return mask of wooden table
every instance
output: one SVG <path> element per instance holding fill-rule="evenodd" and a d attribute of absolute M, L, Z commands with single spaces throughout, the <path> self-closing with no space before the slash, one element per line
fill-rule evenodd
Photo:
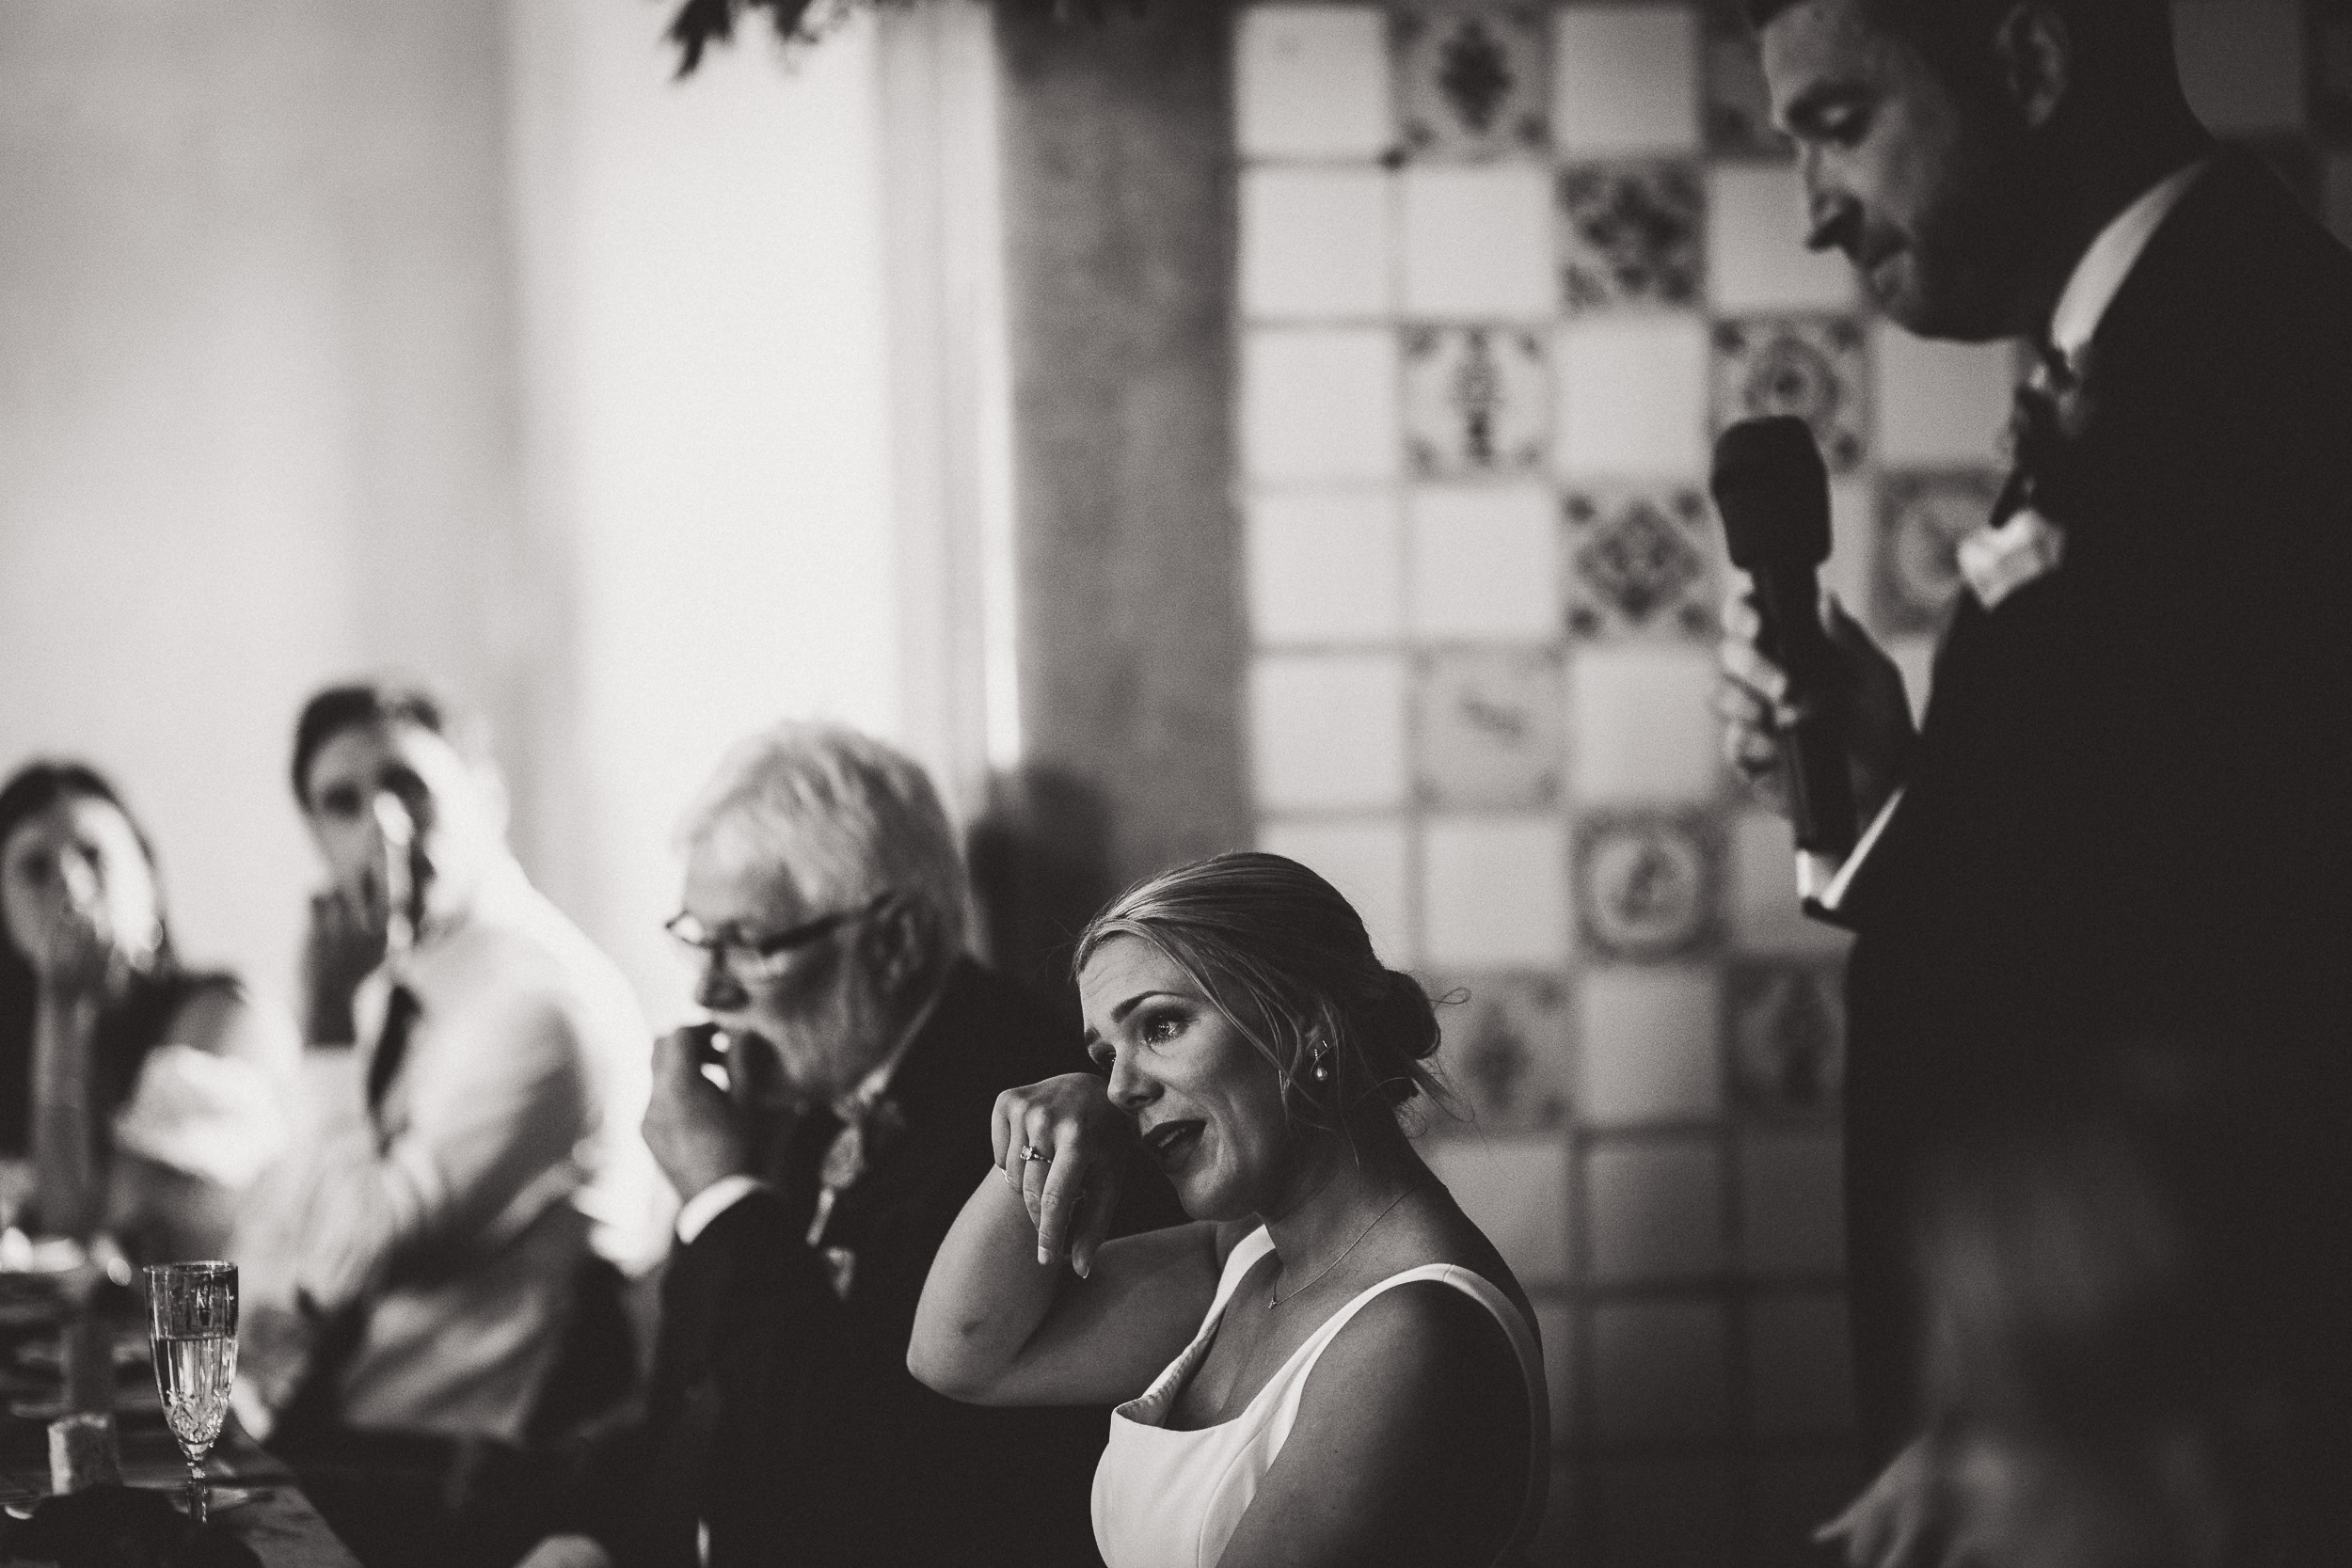
<path fill-rule="evenodd" d="M 225 1508 L 216 1501 L 212 1515 L 250 1546 L 267 1568 L 360 1568 L 357 1560 L 294 1485 L 288 1467 L 246 1438 L 231 1418 L 204 1466 L 216 1490 L 231 1486 L 246 1489 L 248 1497 Z M 164 1427 L 150 1368 L 143 1362 L 119 1358 L 117 1414 L 125 1481 L 132 1485 L 184 1493 L 187 1472 L 176 1444 Z M 0 1400 L 0 1503 L 20 1513 L 51 1494 L 46 1420 L 8 1411 Z M 19 1321 L 0 1323 L 0 1350 L 12 1354 L 21 1343 L 56 1332 L 52 1325 Z M 22 1372 L 9 1380 L 22 1387 Z"/>

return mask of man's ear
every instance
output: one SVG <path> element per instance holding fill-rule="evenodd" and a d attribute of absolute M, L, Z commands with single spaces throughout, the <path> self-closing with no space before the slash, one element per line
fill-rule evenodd
<path fill-rule="evenodd" d="M 862 923 L 861 946 L 868 967 L 886 990 L 897 990 L 929 971 L 934 958 L 935 935 L 925 911 L 914 898 L 896 893 Z"/>
<path fill-rule="evenodd" d="M 2073 86 L 2075 43 L 2066 19 L 2049 0 L 2021 0 L 2003 13 L 1994 34 L 1993 50 L 2000 80 L 2027 130 L 2040 130 L 2055 118 Z"/>

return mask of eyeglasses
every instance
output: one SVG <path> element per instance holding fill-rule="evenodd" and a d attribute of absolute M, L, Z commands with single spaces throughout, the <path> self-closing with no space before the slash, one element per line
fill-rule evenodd
<path fill-rule="evenodd" d="M 771 934 L 750 936 L 725 927 L 713 933 L 690 912 L 682 911 L 666 922 L 663 928 L 679 942 L 740 983 L 751 985 L 767 983 L 780 977 L 789 966 L 794 954 L 813 944 L 838 928 L 866 917 L 878 911 L 892 895 L 887 890 L 855 908 L 835 911 Z"/>

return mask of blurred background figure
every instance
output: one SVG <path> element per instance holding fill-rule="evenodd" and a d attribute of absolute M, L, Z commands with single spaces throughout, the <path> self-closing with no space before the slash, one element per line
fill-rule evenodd
<path fill-rule="evenodd" d="M 296 1050 L 286 1022 L 256 1004 L 233 974 L 184 969 L 173 948 L 152 848 L 112 785 L 93 769 L 73 762 L 39 762 L 21 769 L 0 791 L 0 1153 L 10 1163 L 8 1226 L 87 1241 L 103 1230 L 141 1260 L 221 1257 L 228 1245 L 237 1201 L 285 1139 L 284 1092 Z"/>
<path fill-rule="evenodd" d="M 684 909 L 670 926 L 701 965 L 696 998 L 710 1022 L 670 1034 L 658 1047 L 647 1137 L 683 1203 L 663 1290 L 660 1338 L 645 1420 L 611 1433 L 583 1458 L 570 1529 L 532 1556 L 532 1568 L 584 1564 L 718 1565 L 960 1563 L 1037 1568 L 1094 1563 L 1085 1499 L 1106 1418 L 1102 1407 L 990 1412 L 957 1404 L 914 1381 L 906 1352 L 927 1271 L 973 1184 L 991 1165 L 988 1114 L 1000 1090 L 1085 1063 L 1076 1042 L 1021 988 L 966 956 L 967 886 L 951 829 L 925 770 L 897 750 L 843 726 L 788 722 L 744 740 L 727 756 L 686 816 Z M 1165 1182 L 1140 1174 L 1122 1222 L 1159 1223 L 1176 1208 Z M 704 1070 L 723 1059 L 724 1092 Z"/>
<path fill-rule="evenodd" d="M 314 1145 L 287 1165 L 256 1243 L 276 1265 L 248 1285 L 247 1321 L 280 1351 L 239 1386 L 277 1417 L 277 1440 L 330 1521 L 369 1562 L 459 1562 L 528 1512 L 508 1480 L 527 1445 L 626 1395 L 635 1383 L 634 1343 L 622 1310 L 621 1276 L 648 1267 L 667 1213 L 637 1127 L 646 1097 L 647 1027 L 621 974 L 526 879 L 504 845 L 505 798 L 479 724 L 437 692 L 382 681 L 332 688 L 309 703 L 296 728 L 291 780 L 333 885 L 316 905 L 310 944 L 314 1022 L 354 1021 L 358 1047 Z"/>
<path fill-rule="evenodd" d="M 2282 1107 L 2277 1090 L 2216 1050 L 2138 1044 L 2115 1053 L 2111 1069 L 2046 1089 L 2031 1108 L 1976 1123 L 1943 1147 L 1926 1170 L 1914 1254 L 1927 1315 L 1919 1385 L 1923 1431 L 1866 1497 L 1822 1532 L 1854 1563 L 1897 1568 L 1999 1562 L 2009 1568 L 2218 1568 L 2340 1560 L 2341 1475 L 2332 1473 L 2332 1391 L 2319 1371 L 2343 1322 L 2328 1291 L 2342 1193 L 2327 1173 L 2325 1114 Z"/>

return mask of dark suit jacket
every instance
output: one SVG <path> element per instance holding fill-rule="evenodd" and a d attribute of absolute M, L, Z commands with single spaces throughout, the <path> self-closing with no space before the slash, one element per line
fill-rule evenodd
<path fill-rule="evenodd" d="M 938 1244 L 993 1161 L 988 1115 L 999 1091 L 1086 1066 L 1075 1042 L 1015 983 L 962 959 L 890 1085 L 904 1128 L 873 1149 L 865 1177 L 839 1196 L 824 1240 L 856 1256 L 848 1297 L 836 1298 L 822 1258 L 804 1243 L 831 1120 L 785 1133 L 773 1184 L 724 1212 L 669 1261 L 655 1368 L 645 1420 L 603 1446 L 591 1468 L 585 1521 L 628 1567 L 691 1564 L 696 1518 L 708 1522 L 714 1568 L 757 1565 L 1095 1564 L 1088 1496 L 1109 1420 L 1103 1408 L 988 1409 L 958 1404 L 915 1383 L 904 1365 L 918 1297 Z M 1140 1173 L 1120 1218 L 1126 1230 L 1182 1219 L 1167 1183 Z"/>
<path fill-rule="evenodd" d="M 2123 283 L 2090 344 L 2088 426 L 2040 471 L 2037 504 L 2068 533 L 2063 565 L 1985 611 L 1964 594 L 1936 658 L 1933 690 L 1904 800 L 1850 892 L 1848 1139 L 1851 1266 L 1864 1418 L 1890 1441 L 1909 1423 L 1914 1323 L 1906 1254 L 1913 1180 L 1924 1153 L 2046 1096 L 2074 1094 L 2114 1068 L 2116 1051 L 2158 1039 L 2229 1057 L 2230 1070 L 2270 1083 L 2282 1146 L 2328 1149 L 2291 1179 L 2246 1195 L 2249 1207 L 2290 1191 L 2313 1227 L 2343 1194 L 2344 973 L 2352 964 L 2352 261 L 2250 157 L 2227 152 L 2193 184 Z"/>

